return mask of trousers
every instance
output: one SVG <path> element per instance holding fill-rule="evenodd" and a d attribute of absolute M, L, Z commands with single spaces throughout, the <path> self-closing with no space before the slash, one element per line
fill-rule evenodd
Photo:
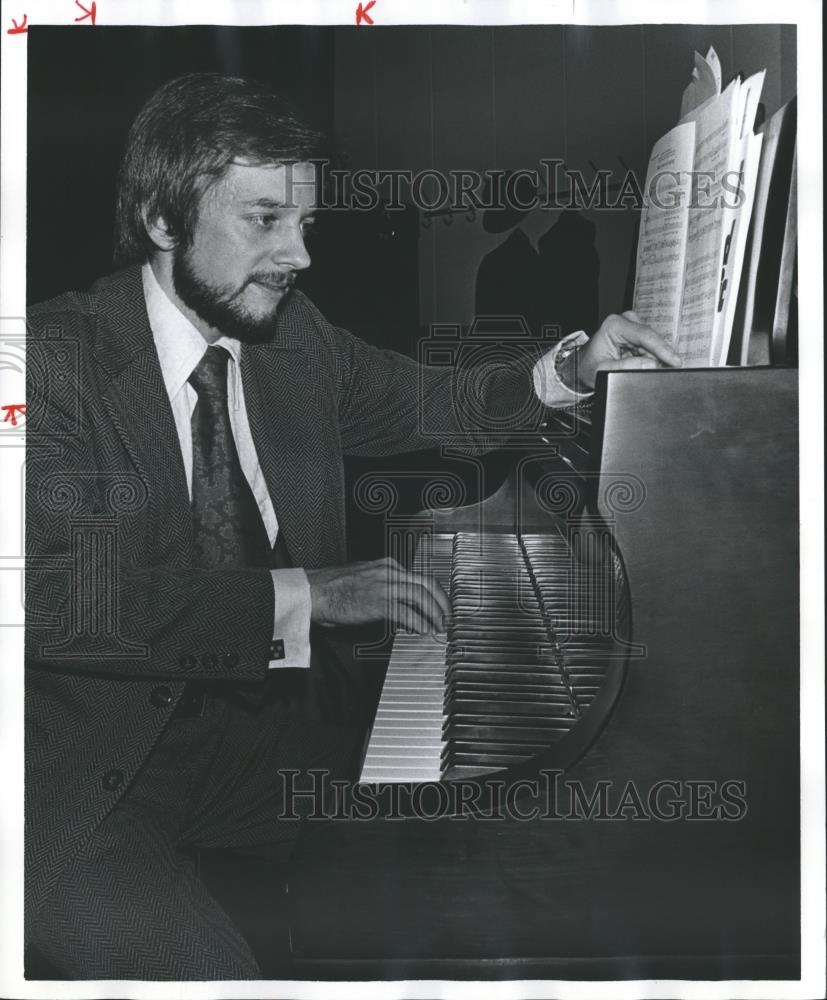
<path fill-rule="evenodd" d="M 360 729 L 344 720 L 291 713 L 279 699 L 254 707 L 212 694 L 206 698 L 202 716 L 172 719 L 131 786 L 65 869 L 50 901 L 35 914 L 27 914 L 26 939 L 69 979 L 213 980 L 262 978 L 259 966 L 241 933 L 198 877 L 191 848 L 220 848 L 285 861 L 310 813 L 319 811 L 319 778 L 304 773 L 317 768 L 334 779 L 353 778 L 361 746 Z"/>

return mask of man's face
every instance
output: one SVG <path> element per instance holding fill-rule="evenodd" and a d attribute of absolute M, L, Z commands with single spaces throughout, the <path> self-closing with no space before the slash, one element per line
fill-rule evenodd
<path fill-rule="evenodd" d="M 224 177 L 203 195 L 190 247 L 174 249 L 172 276 L 176 295 L 214 331 L 250 343 L 262 343 L 273 337 L 275 320 L 281 303 L 289 296 L 297 272 L 308 267 L 311 261 L 303 242 L 315 210 L 316 170 L 310 163 L 267 166 L 247 165 L 239 160 L 231 165 Z"/>

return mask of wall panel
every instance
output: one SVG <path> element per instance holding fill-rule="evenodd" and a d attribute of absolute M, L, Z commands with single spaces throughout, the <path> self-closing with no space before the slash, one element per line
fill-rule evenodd
<path fill-rule="evenodd" d="M 643 30 L 641 26 L 591 28 L 572 26 L 565 28 L 568 168 L 583 171 L 588 183 L 594 176 L 592 165 L 601 170 L 610 170 L 615 184 L 622 181 L 625 163 L 643 182 L 649 151 L 646 144 L 643 50 Z M 622 310 L 637 216 L 633 209 L 596 208 L 583 214 L 596 227 L 596 243 L 601 262 L 599 315 Z"/>

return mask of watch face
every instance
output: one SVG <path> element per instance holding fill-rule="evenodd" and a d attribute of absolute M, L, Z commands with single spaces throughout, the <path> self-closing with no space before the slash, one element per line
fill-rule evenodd
<path fill-rule="evenodd" d="M 562 385 L 571 392 L 580 395 L 586 395 L 591 394 L 591 388 L 584 384 L 579 377 L 577 361 L 572 357 L 583 343 L 582 334 L 572 334 L 568 342 L 562 342 L 554 361 L 554 371 Z"/>

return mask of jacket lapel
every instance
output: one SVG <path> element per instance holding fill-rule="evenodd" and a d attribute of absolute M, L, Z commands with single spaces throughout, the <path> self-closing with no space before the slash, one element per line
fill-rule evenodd
<path fill-rule="evenodd" d="M 101 326 L 95 354 L 104 405 L 132 462 L 145 479 L 148 488 L 153 536 L 151 542 L 159 558 L 168 564 L 187 565 L 193 558 L 193 534 L 186 477 L 174 422 L 146 312 L 140 270 L 134 266 L 99 283 Z"/>
<path fill-rule="evenodd" d="M 275 348 L 269 344 L 267 348 L 242 348 L 241 369 L 248 418 L 258 458 L 291 560 L 295 566 L 311 565 L 315 547 L 311 532 L 314 504 L 305 487 L 304 469 L 308 454 L 308 424 L 312 426 L 309 408 L 310 384 L 307 355 L 298 350 Z M 305 405 L 296 407 L 296 397 L 305 397 Z"/>

